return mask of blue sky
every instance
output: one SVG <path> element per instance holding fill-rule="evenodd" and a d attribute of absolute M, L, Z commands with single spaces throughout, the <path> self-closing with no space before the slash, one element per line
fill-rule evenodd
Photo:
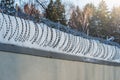
<path fill-rule="evenodd" d="M 82 7 L 87 3 L 91 3 L 95 4 L 96 7 L 101 0 L 62 0 L 65 1 L 72 2 L 73 3 L 80 6 L 81 7 Z M 120 6 L 120 0 L 105 0 L 106 3 L 109 9 L 110 7 L 110 9 L 114 6 Z"/>
<path fill-rule="evenodd" d="M 96 7 L 101 0 L 61 0 L 65 3 L 71 2 L 72 4 L 79 5 L 81 7 L 82 7 L 87 3 L 91 3 L 95 4 Z M 107 4 L 109 9 L 110 9 L 114 6 L 119 6 L 120 4 L 120 0 L 105 0 Z M 19 3 L 19 0 L 17 0 L 15 1 Z M 22 0 L 27 2 L 29 0 Z M 33 0 L 29 1 L 31 2 L 35 1 Z M 45 0 L 40 0 L 43 1 Z M 48 1 L 49 1 L 50 0 L 48 0 Z"/>

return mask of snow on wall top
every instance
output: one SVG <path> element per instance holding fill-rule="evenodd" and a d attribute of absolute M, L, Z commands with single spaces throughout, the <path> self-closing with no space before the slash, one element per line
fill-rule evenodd
<path fill-rule="evenodd" d="M 90 40 L 79 36 L 77 36 L 63 32 L 59 30 L 49 27 L 46 24 L 42 23 L 35 23 L 29 20 L 25 20 L 17 17 L 11 16 L 4 14 L 0 13 L 0 43 L 9 44 L 15 45 L 23 47 L 27 47 L 36 49 L 40 49 L 48 51 L 56 52 L 56 54 L 58 53 L 71 55 L 78 56 L 82 56 L 96 59 L 120 63 L 120 49 L 119 47 L 106 44 L 104 44 L 97 40 L 91 39 Z"/>

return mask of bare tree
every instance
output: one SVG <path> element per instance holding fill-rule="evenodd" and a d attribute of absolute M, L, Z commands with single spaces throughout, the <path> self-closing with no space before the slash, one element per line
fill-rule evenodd
<path fill-rule="evenodd" d="M 93 15 L 93 5 L 91 4 L 87 4 L 82 11 L 82 9 L 80 9 L 77 5 L 77 8 L 75 9 L 73 9 L 73 11 L 71 15 L 70 22 L 69 23 L 71 27 L 79 30 L 87 34 L 88 36 L 89 34 L 89 28 L 90 20 Z"/>

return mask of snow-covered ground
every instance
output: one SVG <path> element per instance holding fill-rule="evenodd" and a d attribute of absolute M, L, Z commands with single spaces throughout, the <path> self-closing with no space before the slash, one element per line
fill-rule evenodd
<path fill-rule="evenodd" d="M 65 32 L 61 31 L 58 29 L 52 28 L 51 26 L 45 25 L 47 24 L 40 22 L 42 23 L 34 23 L 33 21 L 27 20 L 22 19 L 17 17 L 11 16 L 4 14 L 0 13 L 0 43 L 16 45 L 18 46 L 32 48 L 36 49 L 49 51 L 56 52 L 56 54 L 66 54 L 70 55 L 79 56 L 87 57 L 96 59 L 120 63 L 120 47 L 111 45 L 105 44 L 98 40 L 94 39 L 89 39 L 85 38 L 82 36 L 77 36 L 73 34 L 69 34 Z"/>

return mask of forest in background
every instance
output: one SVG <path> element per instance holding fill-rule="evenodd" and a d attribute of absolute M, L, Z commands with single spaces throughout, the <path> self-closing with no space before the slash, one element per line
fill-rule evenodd
<path fill-rule="evenodd" d="M 37 0 L 36 1 L 35 3 L 24 3 L 22 7 L 17 4 L 16 5 L 14 0 L 1 0 L 0 5 L 0 12 L 4 12 L 3 13 L 17 16 L 21 17 L 25 19 L 29 19 L 34 21 L 36 22 L 40 22 L 41 18 L 46 18 L 54 22 L 59 23 L 66 26 L 84 33 L 90 36 L 97 37 L 104 39 L 113 41 L 119 43 L 120 43 L 120 10 L 120 6 L 114 7 L 110 10 L 108 9 L 107 5 L 104 0 L 101 0 L 101 1 L 98 6 L 96 6 L 92 3 L 90 3 L 86 4 L 83 8 L 81 8 L 78 6 L 73 5 L 69 5 L 69 6 L 71 9 L 69 20 L 66 14 L 65 4 L 63 4 L 62 5 L 61 0 L 54 0 L 56 1 L 50 0 L 49 4 L 44 4 L 44 2 L 41 2 Z M 43 11 L 42 11 L 37 7 L 38 5 L 42 7 L 45 10 Z"/>

